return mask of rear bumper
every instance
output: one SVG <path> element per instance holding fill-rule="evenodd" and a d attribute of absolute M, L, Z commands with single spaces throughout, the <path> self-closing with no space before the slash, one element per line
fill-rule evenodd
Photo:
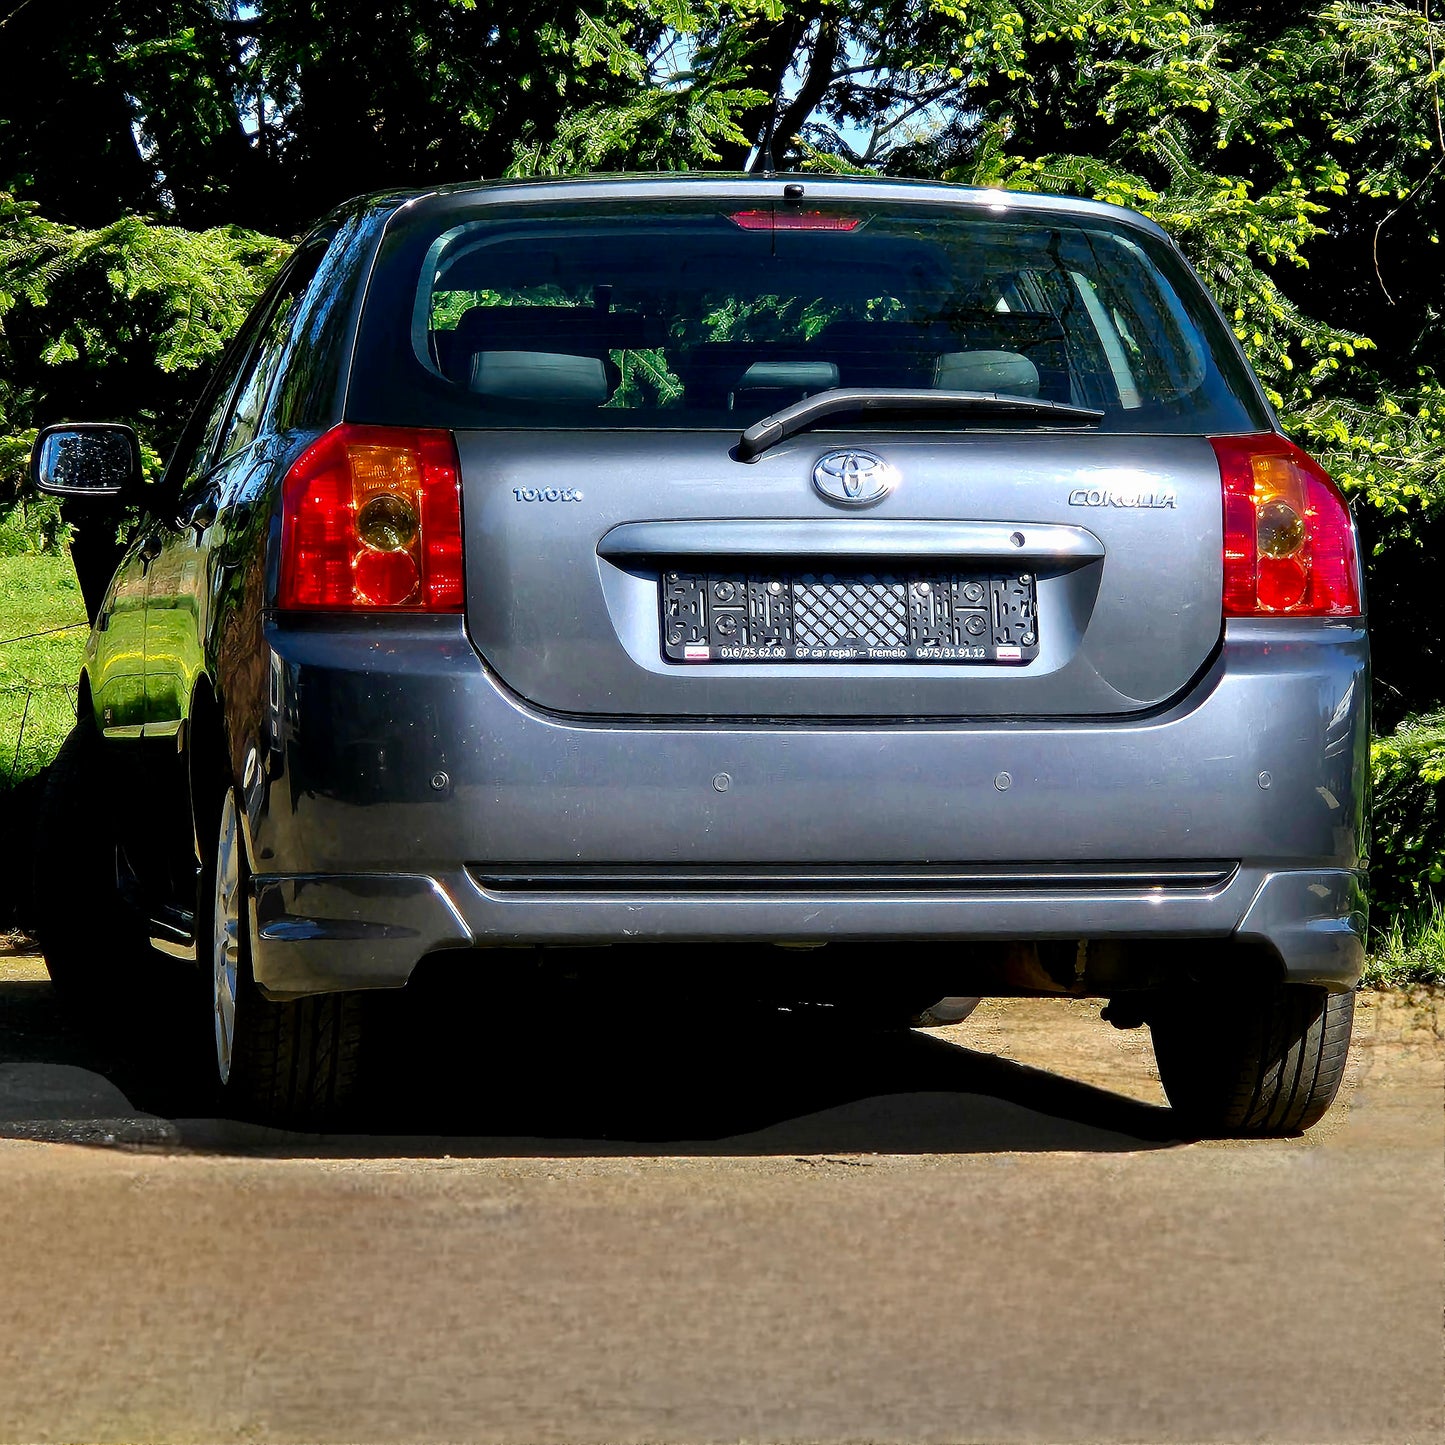
<path fill-rule="evenodd" d="M 457 622 L 391 630 L 271 630 L 270 694 L 248 730 L 233 704 L 230 716 L 255 878 L 254 970 L 274 994 L 403 984 L 420 958 L 437 950 L 651 941 L 1123 940 L 1246 939 L 1271 947 L 1291 979 L 1345 989 L 1363 964 L 1363 862 L 1368 744 L 1368 652 L 1363 630 L 1351 624 L 1231 624 L 1218 657 L 1185 698 L 1151 717 L 1040 724 L 1020 721 L 643 723 L 542 715 L 506 691 L 480 662 Z"/>
<path fill-rule="evenodd" d="M 1273 872 L 1242 868 L 1222 887 L 1210 891 L 1137 890 L 1103 894 L 1054 890 L 943 894 L 901 891 L 846 895 L 804 891 L 768 897 L 722 891 L 683 897 L 647 893 L 499 895 L 478 885 L 472 875 L 317 875 L 256 879 L 253 963 L 258 982 L 273 996 L 297 995 L 326 990 L 398 987 L 406 983 L 419 959 L 437 950 L 621 943 L 898 940 L 973 943 L 1013 940 L 1153 940 L 1167 953 L 1170 940 L 1219 938 L 1258 941 L 1275 949 L 1289 981 L 1345 990 L 1357 981 L 1364 962 L 1365 905 L 1361 873 L 1325 870 Z M 506 962 L 504 954 L 478 955 L 472 966 Z M 892 967 L 887 951 L 879 953 L 880 978 Z"/>

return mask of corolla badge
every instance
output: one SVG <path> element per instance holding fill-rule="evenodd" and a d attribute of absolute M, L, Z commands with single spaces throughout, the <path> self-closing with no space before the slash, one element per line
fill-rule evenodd
<path fill-rule="evenodd" d="M 855 450 L 829 452 L 820 458 L 813 470 L 813 486 L 826 500 L 845 506 L 867 506 L 880 500 L 896 486 L 899 476 L 893 467 L 871 452 Z"/>
<path fill-rule="evenodd" d="M 1150 490 L 1137 487 L 1126 487 L 1120 488 L 1103 487 L 1099 488 L 1079 488 L 1070 492 L 1067 501 L 1072 506 L 1102 507 L 1106 506 L 1132 508 L 1177 508 L 1177 491 L 1172 488 L 1161 488 Z"/>

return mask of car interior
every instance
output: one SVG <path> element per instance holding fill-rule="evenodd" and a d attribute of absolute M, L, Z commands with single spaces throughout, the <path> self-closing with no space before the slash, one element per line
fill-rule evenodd
<path fill-rule="evenodd" d="M 638 246 L 638 227 L 576 236 L 484 224 L 465 228 L 438 257 L 419 349 L 431 370 L 475 397 L 479 407 L 541 411 L 666 410 L 700 418 L 757 418 L 828 388 L 898 388 L 993 392 L 1073 405 L 1129 410 L 1142 404 L 1136 372 L 1155 370 L 1153 334 L 1178 322 L 1124 272 L 1145 267 L 1100 260 L 1092 246 L 1036 226 L 991 229 L 974 244 L 968 235 L 937 239 L 900 227 L 836 234 L 747 235 L 713 216 L 649 221 L 657 227 L 652 246 Z M 629 380 L 637 357 L 646 357 L 646 385 Z M 1174 388 L 1183 378 L 1154 377 Z"/>

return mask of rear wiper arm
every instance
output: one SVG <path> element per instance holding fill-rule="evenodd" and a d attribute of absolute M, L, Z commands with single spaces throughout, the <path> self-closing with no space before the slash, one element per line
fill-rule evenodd
<path fill-rule="evenodd" d="M 932 389 L 882 388 L 829 389 L 804 399 L 754 423 L 743 432 L 737 450 L 737 459 L 748 462 L 789 436 L 808 429 L 838 413 L 885 412 L 893 414 L 926 416 L 937 413 L 1011 419 L 1033 418 L 1065 424 L 1097 425 L 1104 419 L 1104 411 L 1045 400 L 991 392 Z"/>

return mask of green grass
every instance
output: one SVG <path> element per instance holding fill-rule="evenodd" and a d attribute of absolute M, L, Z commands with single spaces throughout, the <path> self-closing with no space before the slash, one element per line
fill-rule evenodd
<path fill-rule="evenodd" d="M 68 554 L 25 553 L 0 556 L 0 790 L 36 773 L 52 759 L 74 722 L 74 692 L 81 668 L 87 629 L 80 590 Z"/>
<path fill-rule="evenodd" d="M 1365 987 L 1398 988 L 1419 985 L 1445 986 L 1445 906 L 1432 902 L 1418 910 L 1398 913 L 1390 920 L 1387 930 L 1375 939 L 1362 981 Z"/>

